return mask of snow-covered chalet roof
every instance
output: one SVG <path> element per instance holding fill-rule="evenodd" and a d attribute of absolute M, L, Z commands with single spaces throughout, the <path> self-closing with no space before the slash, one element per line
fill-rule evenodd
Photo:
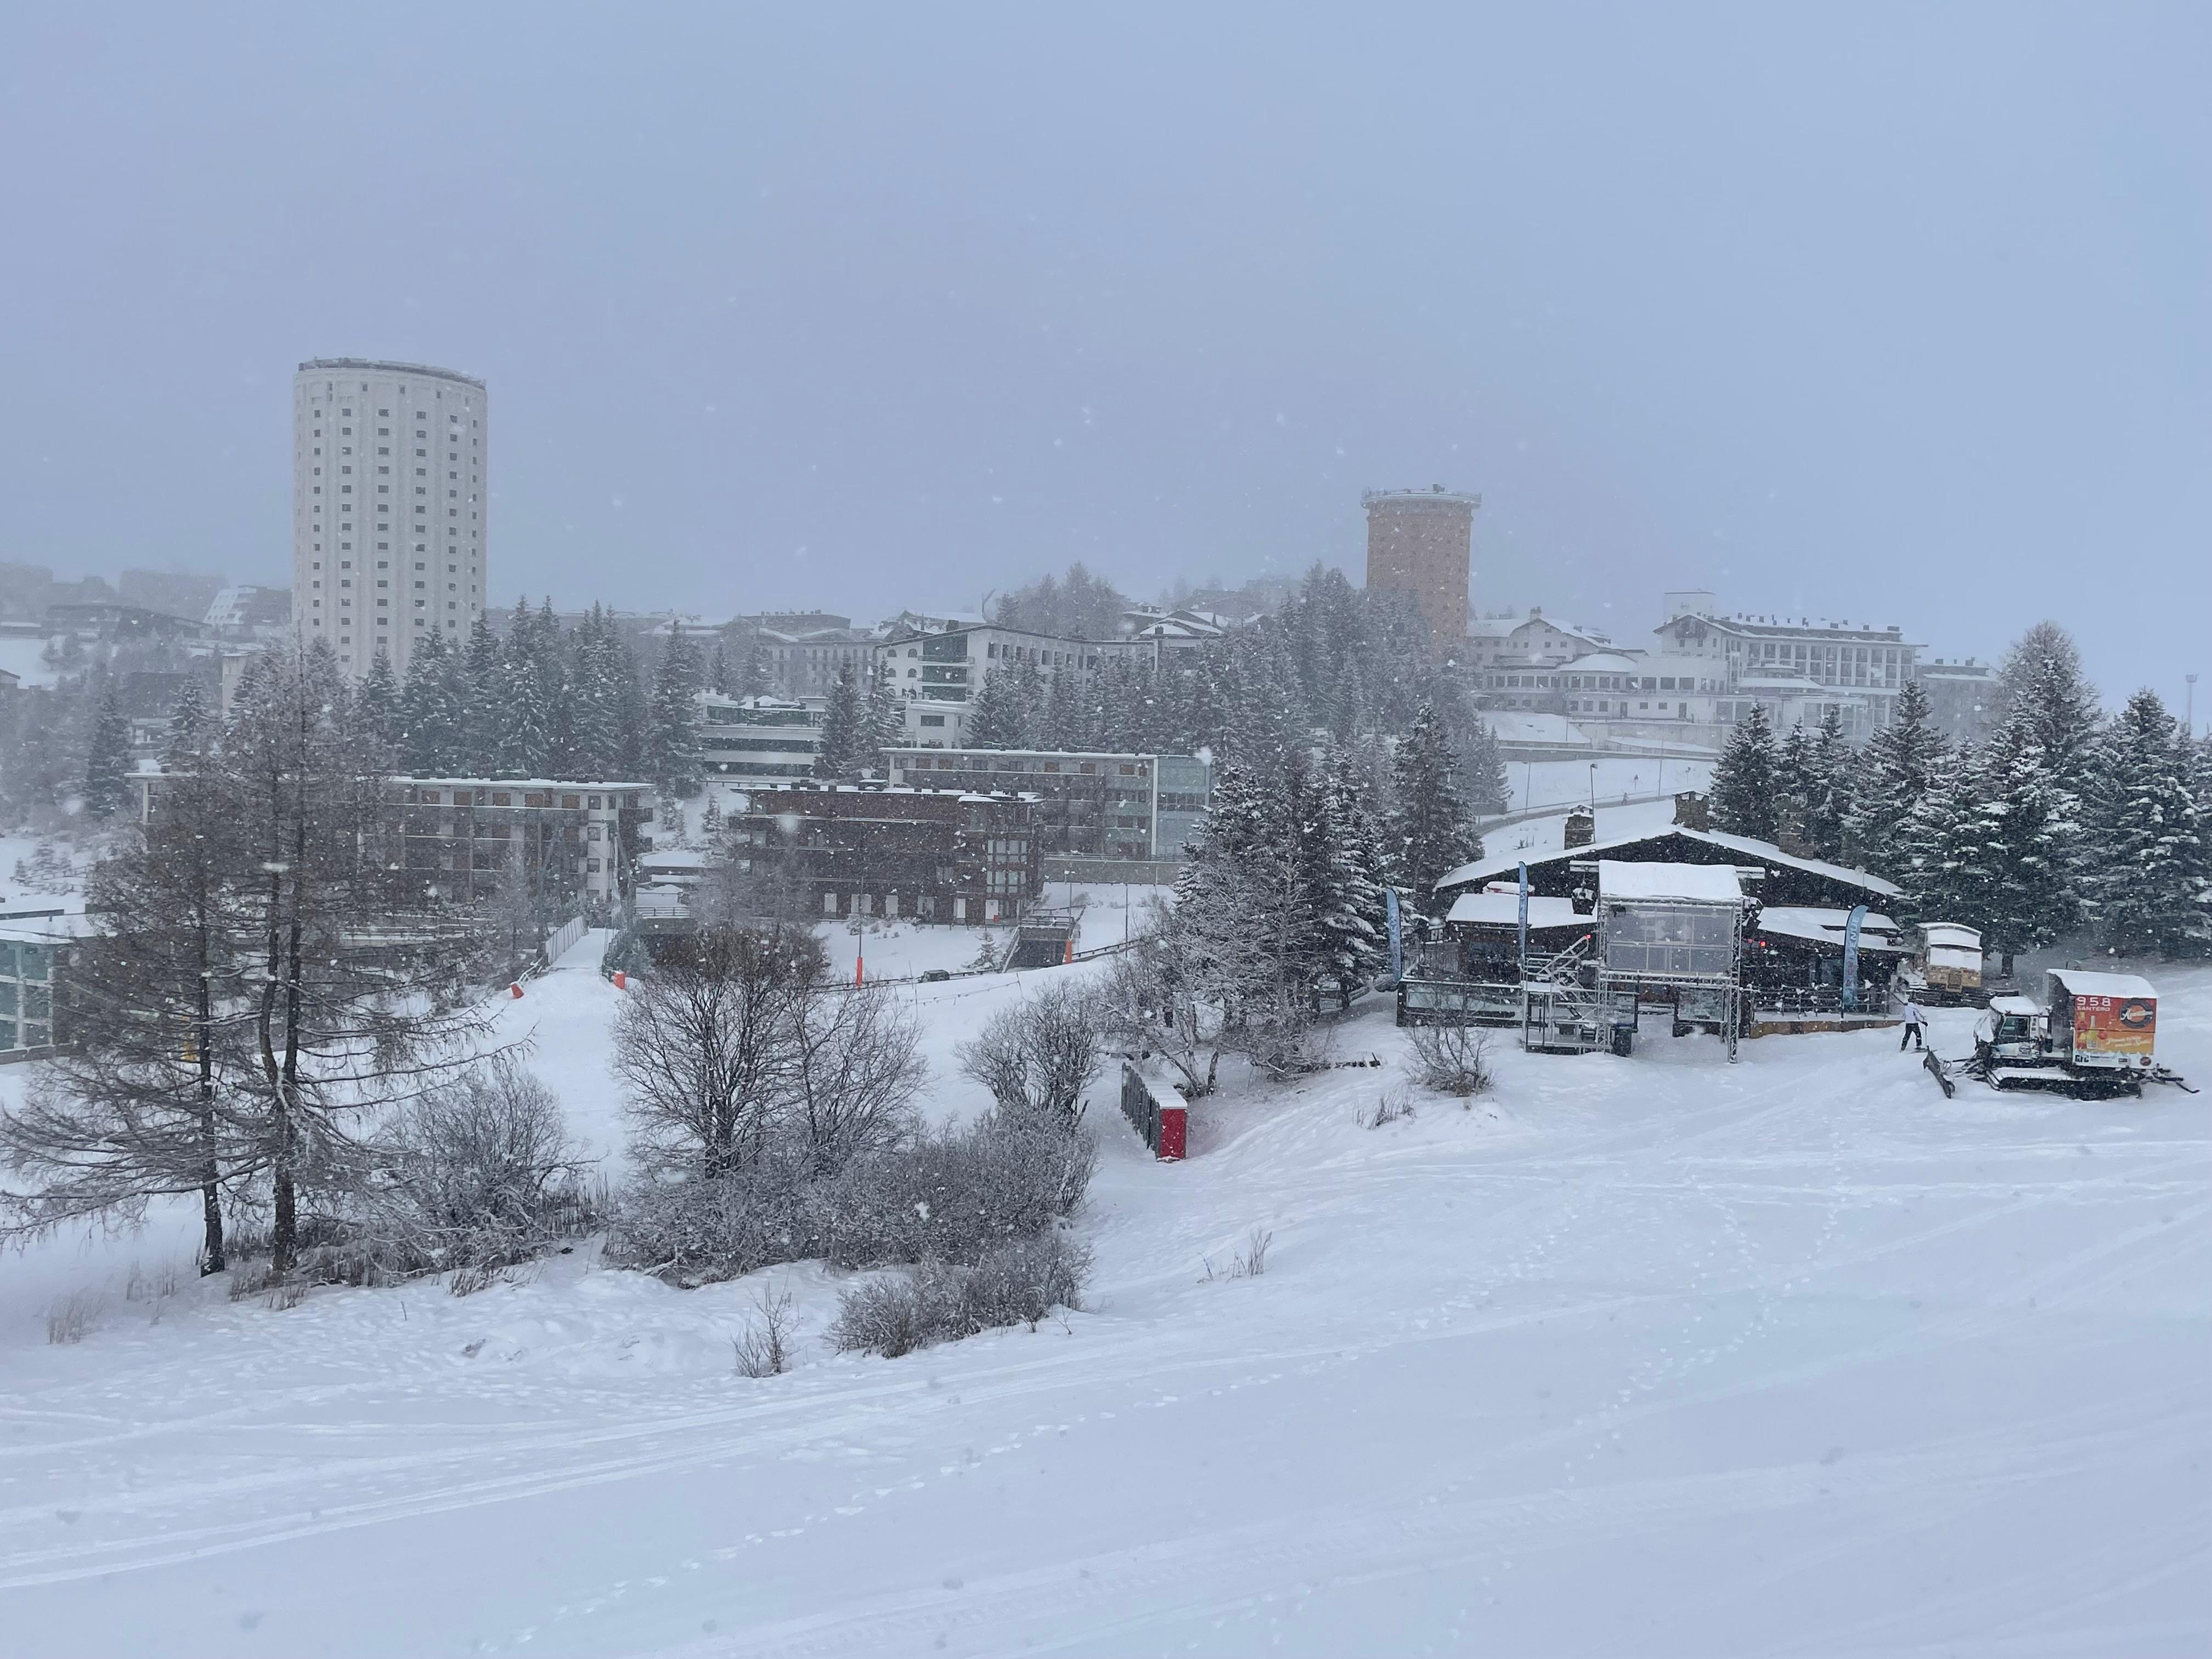
<path fill-rule="evenodd" d="M 1848 910 L 1816 907 L 1771 906 L 1761 909 L 1755 931 L 1842 946 L 1850 914 Z M 1885 915 L 1870 911 L 1862 922 L 1860 949 L 1864 953 L 1904 955 L 1911 951 L 1897 923 Z"/>
<path fill-rule="evenodd" d="M 1601 860 L 1598 865 L 1598 894 L 1600 902 L 1653 900 L 1729 902 L 1740 902 L 1742 887 L 1732 866 L 1676 863 L 1633 862 Z"/>
<path fill-rule="evenodd" d="M 1675 825 L 1663 830 L 1612 838 L 1582 847 L 1530 857 L 1516 853 L 1480 860 L 1446 873 L 1434 886 L 1437 891 L 1479 885 L 1515 871 L 1523 859 L 1533 866 L 1564 860 L 1588 860 L 1674 835 L 1745 856 L 1745 860 L 1793 868 L 1846 884 L 1884 897 L 1902 896 L 1902 890 L 1879 876 L 1825 861 L 1788 854 L 1774 844 L 1748 837 Z"/>
<path fill-rule="evenodd" d="M 1520 899 L 1517 892 L 1483 892 L 1462 894 L 1455 899 L 1445 917 L 1446 924 L 1517 927 Z M 1534 930 L 1593 924 L 1594 918 L 1576 912 L 1571 899 L 1532 895 L 1528 901 L 1528 926 Z"/>

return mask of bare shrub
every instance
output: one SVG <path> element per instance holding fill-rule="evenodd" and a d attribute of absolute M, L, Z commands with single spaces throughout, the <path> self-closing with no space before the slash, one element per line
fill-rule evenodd
<path fill-rule="evenodd" d="M 289 1277 L 274 1281 L 269 1285 L 264 1305 L 272 1311 L 289 1311 L 297 1307 L 304 1300 L 308 1285 L 302 1279 Z"/>
<path fill-rule="evenodd" d="M 976 1037 L 957 1048 L 965 1073 L 986 1087 L 1003 1111 L 1058 1119 L 1072 1126 L 1081 1118 L 1083 1091 L 1096 1077 L 1103 1059 L 1102 1024 L 1095 997 L 1082 985 L 1060 981 L 993 1015 Z"/>
<path fill-rule="evenodd" d="M 819 1257 L 847 1268 L 932 1260 L 972 1264 L 993 1249 L 1047 1229 L 1081 1201 L 1096 1164 L 1097 1146 L 1089 1132 L 995 1112 L 969 1128 L 915 1136 L 901 1146 L 857 1158 L 828 1176 L 818 1171 L 807 1146 L 793 1138 L 770 1143 L 748 1165 L 709 1181 L 646 1180 L 626 1190 L 617 1206 L 607 1249 L 610 1260 L 689 1285 L 734 1277 L 781 1262 Z"/>
<path fill-rule="evenodd" d="M 1226 1272 L 1216 1268 L 1211 1257 L 1201 1258 L 1204 1267 L 1203 1282 L 1213 1282 L 1220 1279 L 1235 1279 L 1255 1278 L 1264 1274 L 1273 1237 L 1272 1231 L 1255 1226 L 1249 1232 L 1244 1249 L 1231 1256 Z"/>
<path fill-rule="evenodd" d="M 732 1341 L 738 1374 L 754 1380 L 780 1375 L 789 1369 L 792 1297 L 787 1289 L 770 1290 L 763 1285 L 755 1292 L 756 1316 L 749 1318 L 744 1334 Z"/>
<path fill-rule="evenodd" d="M 969 1267 L 930 1261 L 846 1292 L 827 1338 L 841 1352 L 867 1352 L 889 1358 L 992 1328 L 1025 1323 L 1033 1328 L 1056 1308 L 1078 1309 L 1091 1264 L 1088 1250 L 1064 1234 L 1055 1231 L 1004 1244 Z"/>
<path fill-rule="evenodd" d="M 126 1302 L 157 1301 L 175 1296 L 179 1289 L 180 1275 L 176 1265 L 172 1262 L 149 1271 L 135 1261 L 127 1274 L 124 1295 Z"/>
<path fill-rule="evenodd" d="M 567 1138 L 557 1097 L 529 1072 L 501 1055 L 432 1083 L 390 1125 L 382 1141 L 349 1153 L 367 1168 L 330 1193 L 308 1192 L 319 1202 L 297 1218 L 295 1267 L 281 1276 L 269 1267 L 270 1237 L 254 1226 L 233 1228 L 230 1299 L 243 1300 L 289 1279 L 302 1285 L 385 1285 L 452 1272 L 452 1291 L 464 1296 L 512 1279 L 509 1273 L 600 1224 L 605 1208 L 592 1198 L 588 1173 Z"/>
<path fill-rule="evenodd" d="M 1361 1115 L 1362 1126 L 1370 1129 L 1380 1128 L 1398 1121 L 1415 1115 L 1408 1093 L 1403 1087 L 1385 1089 L 1372 1107 Z"/>
<path fill-rule="evenodd" d="M 227 1292 L 228 1299 L 234 1303 L 248 1299 L 266 1291 L 278 1282 L 280 1277 L 264 1259 L 250 1264 L 242 1263 L 232 1269 Z"/>
<path fill-rule="evenodd" d="M 1460 1024 L 1416 1025 L 1409 1030 L 1425 1085 L 1439 1092 L 1465 1097 L 1488 1091 L 1493 1080 L 1488 1061 L 1490 1036 L 1477 1028 Z"/>
<path fill-rule="evenodd" d="M 105 1299 L 98 1291 L 81 1288 L 59 1297 L 48 1306 L 45 1317 L 47 1343 L 58 1346 L 78 1344 L 98 1326 Z"/>
<path fill-rule="evenodd" d="M 1231 1277 L 1255 1278 L 1264 1274 L 1273 1237 L 1272 1231 L 1255 1226 L 1249 1235 L 1245 1250 L 1233 1261 Z"/>
<path fill-rule="evenodd" d="M 471 1258 L 508 1253 L 512 1240 L 541 1238 L 550 1232 L 552 1216 L 572 1203 L 582 1169 L 568 1139 L 558 1099 L 541 1080 L 511 1060 L 499 1059 L 441 1085 L 416 1100 L 398 1125 L 394 1143 L 399 1157 L 398 1174 L 410 1206 L 450 1250 L 489 1233 L 495 1240 L 489 1252 L 471 1251 Z"/>

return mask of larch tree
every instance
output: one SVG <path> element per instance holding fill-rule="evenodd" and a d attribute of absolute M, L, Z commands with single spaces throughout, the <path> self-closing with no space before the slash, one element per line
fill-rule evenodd
<path fill-rule="evenodd" d="M 470 921 L 434 898 L 406 871 L 398 823 L 383 810 L 388 752 L 362 730 L 330 648 L 321 642 L 264 652 L 243 674 L 215 769 L 233 817 L 231 890 L 244 915 L 239 948 L 252 992 L 244 1018 L 250 1060 L 239 1069 L 234 1118 L 268 1182 L 272 1217 L 271 1270 L 288 1274 L 298 1261 L 301 1191 L 346 1191 L 363 1173 L 348 1123 L 367 1110 L 407 1098 L 475 1059 L 487 1017 L 466 1003 L 467 971 L 477 945 Z M 362 942 L 380 938 L 390 945 L 370 953 Z"/>
<path fill-rule="evenodd" d="M 97 1219 L 136 1219 L 155 1199 L 197 1195 L 201 1206 L 200 1271 L 211 1274 L 227 1267 L 224 1197 L 260 1170 L 259 1146 L 240 1122 L 238 1080 L 252 1057 L 247 1037 L 256 987 L 237 883 L 240 863 L 234 807 L 212 767 L 213 723 L 192 681 L 173 717 L 164 782 L 151 823 L 126 832 L 94 868 L 85 890 L 88 927 L 56 990 L 71 1042 L 40 1068 L 21 1109 L 0 1115 L 0 1153 L 13 1177 L 0 1201 L 17 1232 Z"/>

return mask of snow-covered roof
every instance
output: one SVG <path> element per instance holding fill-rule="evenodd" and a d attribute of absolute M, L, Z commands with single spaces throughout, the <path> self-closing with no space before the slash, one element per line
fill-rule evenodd
<path fill-rule="evenodd" d="M 1478 884 L 1514 871 L 1523 859 L 1533 866 L 1564 859 L 1591 859 L 1618 848 L 1645 843 L 1668 835 L 1678 836 L 1745 856 L 1742 861 L 1793 868 L 1838 881 L 1884 897 L 1901 896 L 1901 889 L 1876 875 L 1820 860 L 1787 854 L 1772 843 L 1719 831 L 1697 830 L 1677 825 L 1662 830 L 1626 836 L 1532 858 L 1518 852 L 1478 860 L 1446 873 L 1436 884 L 1437 891 Z"/>
<path fill-rule="evenodd" d="M 1616 652 L 1602 651 L 1577 658 L 1559 665 L 1555 672 L 1624 672 L 1638 671 L 1638 661 Z"/>
<path fill-rule="evenodd" d="M 2051 969 L 2048 977 L 2064 988 L 2070 996 L 2094 995 L 2125 998 L 2156 999 L 2156 990 L 2147 980 L 2135 975 L 2070 969 Z"/>
<path fill-rule="evenodd" d="M 1479 892 L 1461 895 L 1454 901 L 1446 915 L 1446 924 L 1518 927 L 1520 898 L 1517 893 Z M 1576 913 L 1571 899 L 1531 895 L 1528 901 L 1528 926 L 1533 930 L 1591 924 L 1592 917 Z"/>
<path fill-rule="evenodd" d="M 1757 931 L 1842 946 L 1850 911 L 1832 908 L 1776 906 L 1762 908 L 1758 918 Z M 1870 912 L 1863 920 L 1859 945 L 1863 952 L 1881 954 L 1906 954 L 1910 950 L 1897 923 L 1885 915 Z"/>
<path fill-rule="evenodd" d="M 1741 899 L 1741 887 L 1735 871 L 1731 866 L 1675 863 L 1651 863 L 1599 860 L 1598 890 L 1600 901 L 1671 900 L 1732 903 Z"/>
<path fill-rule="evenodd" d="M 2027 1016 L 2041 1016 L 2045 1011 L 2027 997 L 2018 995 L 2001 995 L 1991 998 L 1988 1006 L 1990 1012 L 2001 1015 Z"/>
<path fill-rule="evenodd" d="M 1502 639 L 1509 636 L 1523 624 L 1524 619 L 1518 617 L 1480 617 L 1471 619 L 1468 625 L 1467 635 L 1469 639 Z"/>
<path fill-rule="evenodd" d="M 1966 925 L 1945 922 L 1925 922 L 1920 925 L 1922 934 L 1929 945 L 1973 949 L 1979 950 L 1981 936 L 1978 931 Z"/>
<path fill-rule="evenodd" d="M 665 848 L 640 854 L 640 867 L 672 869 L 683 868 L 702 869 L 709 861 L 706 854 L 698 850 L 682 848 Z"/>

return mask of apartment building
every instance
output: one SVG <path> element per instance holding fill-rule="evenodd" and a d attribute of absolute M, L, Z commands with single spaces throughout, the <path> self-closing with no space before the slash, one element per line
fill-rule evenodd
<path fill-rule="evenodd" d="M 434 630 L 459 645 L 483 611 L 488 592 L 488 394 L 483 382 L 449 370 L 416 364 L 337 357 L 300 363 L 294 382 L 293 619 L 304 637 L 329 643 L 345 672 L 357 678 L 381 653 L 404 678 L 415 645 Z"/>
<path fill-rule="evenodd" d="M 986 795 L 926 790 L 801 784 L 757 790 L 730 822 L 733 860 L 740 874 L 774 866 L 814 890 L 823 917 L 872 916 L 974 925 L 1017 920 L 1042 891 L 1033 797 L 1022 793 Z"/>
<path fill-rule="evenodd" d="M 643 782 L 400 776 L 386 781 L 384 796 L 386 821 L 402 836 L 404 866 L 441 900 L 464 905 L 491 898 L 512 860 L 519 860 L 535 891 L 543 900 L 610 902 L 628 894 L 642 827 L 653 819 L 653 786 Z M 170 779 L 161 772 L 140 772 L 132 778 L 141 823 L 154 821 Z"/>
<path fill-rule="evenodd" d="M 896 627 L 875 647 L 875 672 L 903 698 L 940 702 L 964 702 L 972 699 L 992 668 L 1033 664 L 1047 678 L 1065 672 L 1085 676 L 1097 672 L 1110 657 L 1155 647 L 1133 641 L 1091 641 L 979 623 L 928 632 Z"/>
<path fill-rule="evenodd" d="M 890 781 L 896 787 L 982 793 L 1018 790 L 1036 798 L 1034 822 L 1041 853 L 1051 860 L 1159 861 L 1179 858 L 1210 799 L 1211 770 L 1206 762 L 1189 757 L 1115 753 L 915 747 L 885 750 Z"/>

